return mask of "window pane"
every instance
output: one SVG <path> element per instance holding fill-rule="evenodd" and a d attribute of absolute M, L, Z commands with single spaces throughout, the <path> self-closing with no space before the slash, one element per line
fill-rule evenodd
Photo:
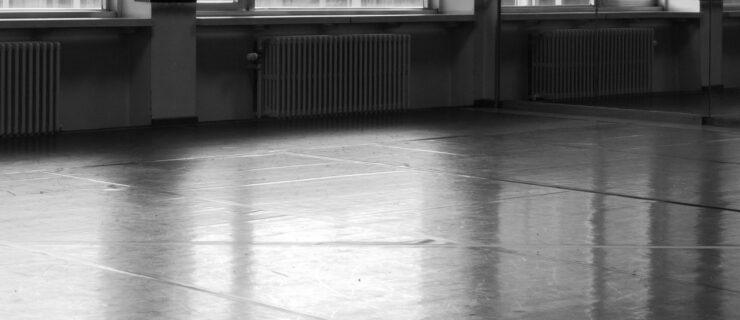
<path fill-rule="evenodd" d="M 372 8 L 424 8 L 424 1 L 412 0 L 361 0 L 361 7 Z"/>
<path fill-rule="evenodd" d="M 632 7 L 630 6 L 638 7 L 642 7 L 655 6 L 660 5 L 654 0 L 602 0 L 600 4 L 603 7 Z"/>
<path fill-rule="evenodd" d="M 593 5 L 592 0 L 502 0 L 502 6 L 558 6 L 581 5 Z"/>
<path fill-rule="evenodd" d="M 255 7 L 264 9 L 273 8 L 424 8 L 424 0 L 256 0 Z"/>
<path fill-rule="evenodd" d="M 99 10 L 103 9 L 103 0 L 0 0 L 0 10 L 31 10 L 35 9 L 37 10 L 60 9 L 86 9 Z"/>

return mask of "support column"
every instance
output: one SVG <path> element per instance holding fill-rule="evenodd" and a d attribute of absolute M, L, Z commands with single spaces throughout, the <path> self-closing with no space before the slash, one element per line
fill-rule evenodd
<path fill-rule="evenodd" d="M 476 45 L 475 54 L 475 60 L 476 68 L 474 69 L 475 99 L 476 104 L 482 106 L 492 106 L 498 98 L 499 85 L 498 80 L 499 67 L 497 62 L 498 60 L 497 44 L 500 39 L 499 9 L 500 0 L 478 0 L 475 7 L 476 23 L 476 28 L 474 32 L 474 37 Z"/>
<path fill-rule="evenodd" d="M 153 23 L 150 46 L 151 62 L 151 110 L 153 124 L 175 122 L 197 122 L 196 93 L 196 7 L 195 0 L 139 0 L 145 2 L 150 2 Z"/>
<path fill-rule="evenodd" d="M 722 0 L 700 0 L 701 24 L 701 50 L 702 72 L 702 86 L 710 89 L 723 87 L 722 66 L 722 56 L 723 52 L 722 41 L 722 24 L 723 4 Z"/>

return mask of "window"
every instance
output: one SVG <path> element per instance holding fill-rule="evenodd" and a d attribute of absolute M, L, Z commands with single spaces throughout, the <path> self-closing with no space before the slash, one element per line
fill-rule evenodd
<path fill-rule="evenodd" d="M 39 11 L 62 10 L 101 10 L 105 9 L 105 0 L 0 0 L 0 11 Z"/>
<path fill-rule="evenodd" d="M 197 0 L 198 4 L 204 8 L 239 8 L 249 10 L 270 10 L 274 9 L 279 10 L 283 9 L 298 10 L 321 10 L 328 9 L 337 10 L 348 9 L 352 10 L 371 9 L 391 10 L 394 9 L 422 9 L 427 8 L 428 0 Z"/>
<path fill-rule="evenodd" d="M 592 0 L 502 0 L 502 6 L 517 6 L 521 7 L 528 6 L 557 6 L 580 5 L 593 5 Z"/>
<path fill-rule="evenodd" d="M 392 9 L 396 8 L 401 9 L 421 9 L 426 7 L 425 0 L 255 0 L 255 9 L 279 9 L 283 8 L 300 9 L 321 9 L 325 8 L 330 9 Z"/>
<path fill-rule="evenodd" d="M 567 6 L 574 7 L 595 7 L 613 9 L 624 8 L 643 9 L 647 10 L 652 9 L 659 8 L 656 0 L 502 0 L 502 6 L 511 7 L 533 7 L 546 8 L 563 7 L 563 10 L 567 10 Z"/>
<path fill-rule="evenodd" d="M 236 2 L 238 1 L 228 0 L 197 0 L 198 3 L 215 4 L 231 4 Z"/>

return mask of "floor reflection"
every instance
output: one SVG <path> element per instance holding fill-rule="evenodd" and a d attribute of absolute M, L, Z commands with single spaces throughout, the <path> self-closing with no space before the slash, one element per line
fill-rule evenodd
<path fill-rule="evenodd" d="M 126 206 L 115 206 L 101 205 L 99 214 L 105 216 L 104 227 L 100 235 L 100 243 L 105 244 L 100 249 L 100 264 L 108 266 L 117 270 L 137 272 L 157 278 L 177 274 L 178 280 L 184 283 L 192 283 L 193 274 L 179 273 L 181 265 L 193 265 L 197 260 L 193 258 L 193 248 L 189 246 L 166 246 L 126 245 L 126 243 L 139 241 L 154 243 L 164 240 L 162 232 L 172 236 L 172 231 L 179 232 L 195 227 L 189 219 L 189 205 L 182 203 L 182 197 L 168 195 L 154 196 L 150 193 L 134 192 L 119 193 L 123 199 L 115 199 Z M 106 311 L 105 319 L 123 319 L 123 315 L 144 318 L 153 315 L 164 318 L 178 317 L 182 319 L 194 319 L 180 314 L 179 308 L 195 304 L 189 293 L 175 286 L 158 286 L 153 282 L 135 283 L 121 283 L 120 279 L 107 273 L 102 273 L 99 280 L 103 285 L 102 300 L 112 304 Z M 172 179 L 167 182 L 174 185 L 179 183 L 178 179 Z M 137 181 L 119 180 L 123 183 L 135 184 Z M 152 265 L 156 265 L 156 273 L 152 273 Z"/>
<path fill-rule="evenodd" d="M 423 251 L 425 257 L 421 260 L 423 269 L 419 289 L 423 297 L 421 301 L 444 301 L 434 308 L 421 308 L 419 319 L 450 319 L 464 315 L 468 319 L 499 319 L 510 313 L 504 299 L 506 295 L 501 294 L 502 287 L 510 278 L 500 276 L 501 258 L 498 250 L 479 250 L 468 248 L 455 249 L 449 248 L 446 253 L 448 259 L 459 262 L 459 268 L 454 268 L 452 262 L 446 270 L 440 270 L 438 265 L 423 263 L 439 252 L 428 250 Z M 440 179 L 439 183 L 420 183 L 421 195 L 429 205 L 423 205 L 418 209 L 421 228 L 425 234 L 452 243 L 500 243 L 501 220 L 499 215 L 501 200 L 509 196 L 501 184 L 481 181 L 476 179 L 448 179 Z M 431 157 L 437 157 L 444 171 L 453 171 L 460 163 L 458 157 L 445 156 L 461 154 L 455 145 L 436 140 L 422 146 L 404 146 L 400 148 L 431 153 Z M 429 210 L 423 209 L 438 206 L 438 195 L 442 190 L 451 202 L 463 205 L 456 207 L 442 207 Z M 434 276 L 443 273 L 448 277 Z"/>
<path fill-rule="evenodd" d="M 50 314 L 79 319 L 655 319 L 731 319 L 740 315 L 737 299 L 740 288 L 740 216 L 734 208 L 740 196 L 734 185 L 738 155 L 733 149 L 740 134 L 693 128 L 670 128 L 576 120 L 511 116 L 459 110 L 451 112 L 411 115 L 399 122 L 359 122 L 331 127 L 331 123 L 256 129 L 231 127 L 179 128 L 141 134 L 122 133 L 131 143 L 144 136 L 131 155 L 111 148 L 99 155 L 93 151 L 117 135 L 91 137 L 90 147 L 53 145 L 55 155 L 39 154 L 28 172 L 0 175 L 0 294 L 0 313 L 4 319 L 31 319 Z M 0 163 L 23 169 L 22 149 L 9 148 Z"/>

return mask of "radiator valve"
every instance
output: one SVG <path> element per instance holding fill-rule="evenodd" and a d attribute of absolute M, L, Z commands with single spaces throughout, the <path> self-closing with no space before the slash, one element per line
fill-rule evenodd
<path fill-rule="evenodd" d="M 256 52 L 251 52 L 247 54 L 247 61 L 251 63 L 259 63 L 261 58 L 260 54 Z"/>
<path fill-rule="evenodd" d="M 247 67 L 248 69 L 261 70 L 262 68 L 262 55 L 258 52 L 249 52 L 246 57 L 248 62 L 248 66 Z"/>

